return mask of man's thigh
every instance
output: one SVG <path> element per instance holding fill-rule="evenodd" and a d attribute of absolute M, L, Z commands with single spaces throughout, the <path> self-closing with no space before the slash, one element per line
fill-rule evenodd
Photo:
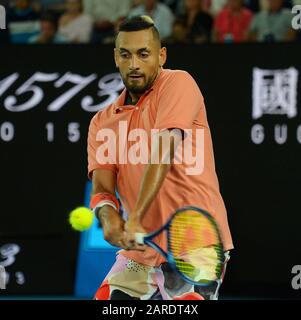
<path fill-rule="evenodd" d="M 118 255 L 115 262 L 110 271 L 95 294 L 95 300 L 143 300 L 152 299 L 158 289 L 154 280 L 155 271 L 154 268 L 140 264 L 128 259 L 121 255 Z"/>
<path fill-rule="evenodd" d="M 160 268 L 157 284 L 160 290 L 161 295 L 163 300 L 217 300 L 218 298 L 219 290 L 224 278 L 227 264 L 230 258 L 229 252 L 225 252 L 225 260 L 221 277 L 208 286 L 194 286 L 188 283 L 184 280 L 172 269 L 168 263 L 162 264 Z"/>

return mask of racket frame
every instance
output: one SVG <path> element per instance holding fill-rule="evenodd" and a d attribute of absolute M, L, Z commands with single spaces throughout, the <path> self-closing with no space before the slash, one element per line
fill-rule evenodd
<path fill-rule="evenodd" d="M 192 285 L 203 286 L 209 286 L 217 280 L 208 281 L 207 283 L 201 283 L 194 281 L 189 278 L 183 273 L 178 270 L 173 254 L 171 253 L 170 238 L 170 226 L 174 218 L 183 211 L 187 210 L 191 210 L 196 211 L 201 214 L 205 216 L 213 225 L 217 232 L 218 239 L 220 243 L 222 252 L 224 252 L 224 249 L 219 230 L 217 225 L 215 221 L 211 215 L 206 211 L 197 207 L 193 206 L 185 206 L 175 211 L 175 212 L 165 224 L 159 229 L 155 231 L 144 236 L 144 243 L 154 249 L 158 252 L 164 257 L 165 257 L 168 262 L 174 271 L 180 276 L 187 282 Z M 158 245 L 151 240 L 164 231 L 167 231 L 167 244 L 168 252 L 166 252 Z M 223 258 L 222 264 L 225 259 Z"/>

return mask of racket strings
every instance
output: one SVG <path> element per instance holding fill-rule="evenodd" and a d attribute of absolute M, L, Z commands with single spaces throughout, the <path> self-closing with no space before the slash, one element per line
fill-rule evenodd
<path fill-rule="evenodd" d="M 169 242 L 170 250 L 174 258 L 177 268 L 181 272 L 187 277 L 196 282 L 204 282 L 214 280 L 218 278 L 222 270 L 223 250 L 217 229 L 214 223 L 207 217 L 199 213 L 192 210 L 187 210 L 176 215 L 171 224 L 169 230 Z"/>

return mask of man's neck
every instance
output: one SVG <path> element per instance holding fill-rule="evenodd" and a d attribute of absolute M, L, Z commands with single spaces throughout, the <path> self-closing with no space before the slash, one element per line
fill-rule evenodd
<path fill-rule="evenodd" d="M 131 103 L 132 105 L 136 105 L 140 98 L 143 94 L 144 93 L 140 94 L 134 94 L 130 92 L 128 93 L 129 95 L 130 100 L 131 98 Z"/>
<path fill-rule="evenodd" d="M 280 12 L 282 9 L 283 8 L 280 8 L 276 9 L 270 9 L 269 12 L 273 14 L 276 13 Z"/>

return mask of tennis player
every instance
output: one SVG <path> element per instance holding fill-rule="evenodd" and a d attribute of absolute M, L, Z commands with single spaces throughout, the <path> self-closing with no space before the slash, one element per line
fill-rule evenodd
<path fill-rule="evenodd" d="M 116 39 L 114 54 L 115 62 L 126 87 L 116 101 L 96 114 L 91 121 L 88 136 L 88 174 L 93 183 L 91 205 L 102 225 L 105 239 L 113 245 L 121 248 L 116 257 L 116 261 L 95 295 L 95 299 L 102 300 L 136 299 L 191 300 L 217 299 L 220 286 L 224 275 L 212 285 L 205 288 L 188 284 L 172 270 L 163 257 L 150 247 L 136 244 L 134 234 L 138 232 L 148 233 L 158 229 L 164 225 L 174 211 L 186 205 L 191 205 L 205 209 L 213 215 L 220 229 L 225 251 L 224 272 L 229 258 L 229 252 L 233 247 L 225 206 L 219 190 L 219 186 L 215 168 L 212 144 L 203 97 L 194 79 L 186 71 L 163 69 L 167 56 L 167 49 L 161 46 L 159 34 L 150 17 L 140 16 L 123 21 Z M 187 174 L 187 163 L 173 163 L 175 151 L 187 138 L 186 132 L 189 128 L 193 132 L 202 128 L 203 138 L 202 158 L 204 163 L 201 171 L 197 174 Z M 149 151 L 147 163 L 121 159 L 136 142 L 135 134 L 142 131 L 146 133 L 148 139 L 140 144 Z M 105 145 L 108 146 L 108 138 L 112 133 L 116 146 L 115 151 L 102 154 Z M 155 240 L 162 248 L 166 248 L 166 238 L 162 234 Z M 120 214 L 118 201 L 114 195 L 117 189 L 124 213 Z M 153 129 L 162 139 L 151 139 Z M 196 140 L 192 145 L 193 154 L 198 153 Z M 163 146 L 164 139 L 169 135 L 171 130 L 174 134 L 169 136 L 168 144 Z M 150 159 L 158 159 L 157 163 Z M 197 135 L 192 134 L 195 140 Z"/>

